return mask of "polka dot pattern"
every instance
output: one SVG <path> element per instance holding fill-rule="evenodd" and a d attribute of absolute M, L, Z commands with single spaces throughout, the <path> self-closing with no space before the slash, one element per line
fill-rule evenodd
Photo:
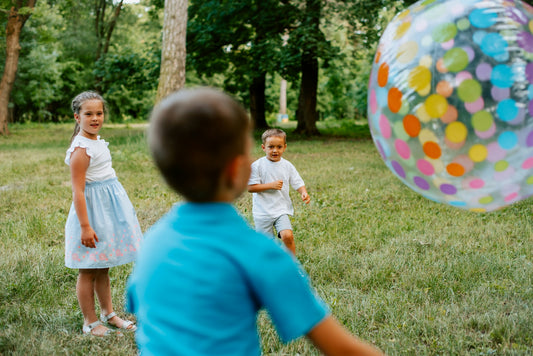
<path fill-rule="evenodd" d="M 533 195 L 533 8 L 518 0 L 424 0 L 416 3 L 395 17 L 387 27 L 379 43 L 370 78 L 368 96 L 368 117 L 373 139 L 383 159 L 394 174 L 408 186 L 431 200 L 478 212 L 495 210 Z"/>

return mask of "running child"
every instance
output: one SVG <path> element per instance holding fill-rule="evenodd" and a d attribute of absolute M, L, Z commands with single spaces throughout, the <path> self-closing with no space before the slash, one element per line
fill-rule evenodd
<path fill-rule="evenodd" d="M 295 255 L 295 245 L 291 222 L 289 216 L 294 214 L 294 208 L 289 193 L 290 185 L 299 193 L 303 202 L 308 204 L 311 199 L 306 189 L 304 182 L 293 164 L 282 157 L 287 147 L 286 134 L 282 129 L 269 129 L 263 133 L 261 146 L 266 155 L 253 163 L 248 187 L 248 191 L 253 193 L 253 217 L 256 230 L 267 234 L 274 235 L 273 228 L 275 227 L 278 236 L 290 251 Z"/>
<path fill-rule="evenodd" d="M 106 107 L 104 99 L 97 92 L 87 91 L 75 96 L 71 105 L 76 123 L 70 146 L 66 154 L 65 163 L 70 166 L 73 200 L 65 227 L 65 266 L 79 270 L 76 288 L 77 297 L 84 318 L 83 333 L 95 336 L 105 336 L 114 331 L 101 323 L 126 331 L 135 331 L 136 327 L 133 322 L 120 318 L 114 311 L 111 298 L 109 268 L 134 261 L 142 235 L 134 209 L 124 189 L 117 179 L 112 163 L 108 143 L 98 136 L 104 122 Z M 95 294 L 99 301 L 101 314 L 99 321 L 95 309 Z"/>
<path fill-rule="evenodd" d="M 306 275 L 297 262 L 284 248 L 271 238 L 252 229 L 234 207 L 233 202 L 247 187 L 250 172 L 251 156 L 250 121 L 244 109 L 231 98 L 217 90 L 203 88 L 178 91 L 162 100 L 152 113 L 148 137 L 151 152 L 157 166 L 168 184 L 186 200 L 176 205 L 147 232 L 135 266 L 128 283 L 128 309 L 136 314 L 138 322 L 136 338 L 141 355 L 214 355 L 249 356 L 261 354 L 257 323 L 258 311 L 263 308 L 267 310 L 283 340 L 288 342 L 306 334 L 325 355 L 381 355 L 378 350 L 350 335 L 330 314 L 328 309 L 312 288 Z"/>

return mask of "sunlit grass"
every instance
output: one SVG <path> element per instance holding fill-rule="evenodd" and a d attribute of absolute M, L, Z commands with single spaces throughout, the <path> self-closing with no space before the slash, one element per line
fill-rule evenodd
<path fill-rule="evenodd" d="M 367 135 L 359 135 L 361 127 L 348 128 L 348 139 L 333 132 L 325 137 L 298 140 L 290 134 L 285 158 L 293 162 L 306 182 L 312 201 L 304 206 L 293 193 L 296 211 L 293 221 L 298 258 L 310 275 L 317 290 L 330 306 L 334 315 L 351 331 L 392 355 L 503 355 L 527 355 L 533 351 L 533 241 L 531 200 L 523 201 L 500 211 L 484 214 L 472 213 L 432 202 L 411 191 L 388 171 Z M 75 295 L 76 272 L 63 266 L 63 228 L 71 202 L 69 171 L 63 160 L 72 129 L 71 125 L 14 125 L 10 138 L 0 137 L 0 339 L 0 353 L 17 355 L 82 354 L 134 355 L 137 351 L 132 335 L 104 340 L 82 337 L 81 332 L 82 318 Z M 179 199 L 165 185 L 150 160 L 143 127 L 103 127 L 102 137 L 109 141 L 115 170 L 136 208 L 143 230 L 147 229 Z M 316 350 L 304 338 L 285 346 L 281 344 L 266 315 L 262 313 L 259 319 L 264 353 L 274 355 L 317 355 Z M 124 286 L 132 265 L 111 269 L 113 300 L 122 314 Z M 251 220 L 251 195 L 245 192 L 235 204 Z M 264 155 L 257 141 L 252 154 L 257 158 Z"/>

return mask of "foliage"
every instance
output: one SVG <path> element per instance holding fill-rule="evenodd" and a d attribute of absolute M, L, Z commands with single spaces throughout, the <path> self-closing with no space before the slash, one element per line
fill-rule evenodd
<path fill-rule="evenodd" d="M 514 204 L 500 211 L 482 214 L 465 211 L 427 200 L 404 186 L 386 167 L 369 137 L 348 138 L 323 135 L 320 139 L 297 139 L 288 125 L 288 147 L 284 156 L 295 165 L 306 182 L 312 201 L 304 206 L 292 195 L 297 214 L 293 217 L 297 256 L 319 293 L 329 305 L 334 315 L 353 333 L 377 345 L 389 355 L 529 355 L 533 347 L 533 291 L 531 283 L 533 272 L 533 225 L 530 200 Z M 88 338 L 81 335 L 82 316 L 76 298 L 75 287 L 77 272 L 64 267 L 64 225 L 72 198 L 68 168 L 63 162 L 73 124 L 16 124 L 11 126 L 12 136 L 0 139 L 0 263 L 0 355 L 60 355 L 83 354 L 130 355 L 137 352 L 132 333 L 120 338 Z M 150 160 L 143 127 L 108 124 L 101 133 L 110 144 L 114 166 L 136 210 L 144 232 L 180 198 L 169 191 Z M 281 343 L 267 315 L 261 313 L 259 323 L 264 355 L 319 355 L 316 349 L 303 338 L 286 345 Z M 110 270 L 113 301 L 118 313 L 124 315 L 123 298 L 126 281 L 132 266 L 127 264 Z M 251 194 L 245 193 L 235 204 L 246 218 L 251 219 Z M 330 130 L 337 121 L 326 120 L 318 123 L 320 131 Z M 252 155 L 256 158 L 264 155 L 256 139 Z M 345 120 L 346 130 L 351 120 Z"/>

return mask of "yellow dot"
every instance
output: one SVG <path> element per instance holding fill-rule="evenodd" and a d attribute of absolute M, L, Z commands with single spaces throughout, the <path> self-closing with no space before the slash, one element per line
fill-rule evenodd
<path fill-rule="evenodd" d="M 427 99 L 425 103 L 426 110 L 429 115 L 433 118 L 439 118 L 445 114 L 448 108 L 448 103 L 445 97 L 438 94 L 431 94 Z"/>
<path fill-rule="evenodd" d="M 438 139 L 435 133 L 432 131 L 428 129 L 421 129 L 418 136 L 421 145 L 424 145 L 427 141 L 438 142 Z"/>
<path fill-rule="evenodd" d="M 432 57 L 428 55 L 425 55 L 421 57 L 419 61 L 419 65 L 428 68 L 430 68 L 433 62 L 433 61 Z"/>
<path fill-rule="evenodd" d="M 484 145 L 480 144 L 474 144 L 470 149 L 468 153 L 469 157 L 475 162 L 481 162 L 487 158 L 488 152 L 487 148 Z"/>
<path fill-rule="evenodd" d="M 529 28 L 531 33 L 533 33 L 533 21 L 532 19 L 529 23 Z"/>
<path fill-rule="evenodd" d="M 418 46 L 417 42 L 413 41 L 409 41 L 400 45 L 398 49 L 397 56 L 397 61 L 403 64 L 405 64 L 409 63 L 417 56 L 418 52 Z"/>
<path fill-rule="evenodd" d="M 431 119 L 431 117 L 426 110 L 425 105 L 420 105 L 416 110 L 416 115 L 422 123 L 423 122 L 429 122 Z"/>
<path fill-rule="evenodd" d="M 451 123 L 446 127 L 445 131 L 445 135 L 447 139 L 451 142 L 456 143 L 460 143 L 465 141 L 468 132 L 466 127 L 463 123 L 456 121 Z"/>
<path fill-rule="evenodd" d="M 401 20 L 407 17 L 410 13 L 409 9 L 405 10 L 398 14 L 397 18 L 395 19 L 397 20 Z"/>
<path fill-rule="evenodd" d="M 396 40 L 404 36 L 405 34 L 409 29 L 411 25 L 411 23 L 409 22 L 404 22 L 399 25 L 396 31 L 396 33 L 394 39 Z"/>
<path fill-rule="evenodd" d="M 422 66 L 418 66 L 413 69 L 409 74 L 408 79 L 408 86 L 418 92 L 419 92 L 430 86 L 431 78 L 431 71 L 426 67 Z"/>

